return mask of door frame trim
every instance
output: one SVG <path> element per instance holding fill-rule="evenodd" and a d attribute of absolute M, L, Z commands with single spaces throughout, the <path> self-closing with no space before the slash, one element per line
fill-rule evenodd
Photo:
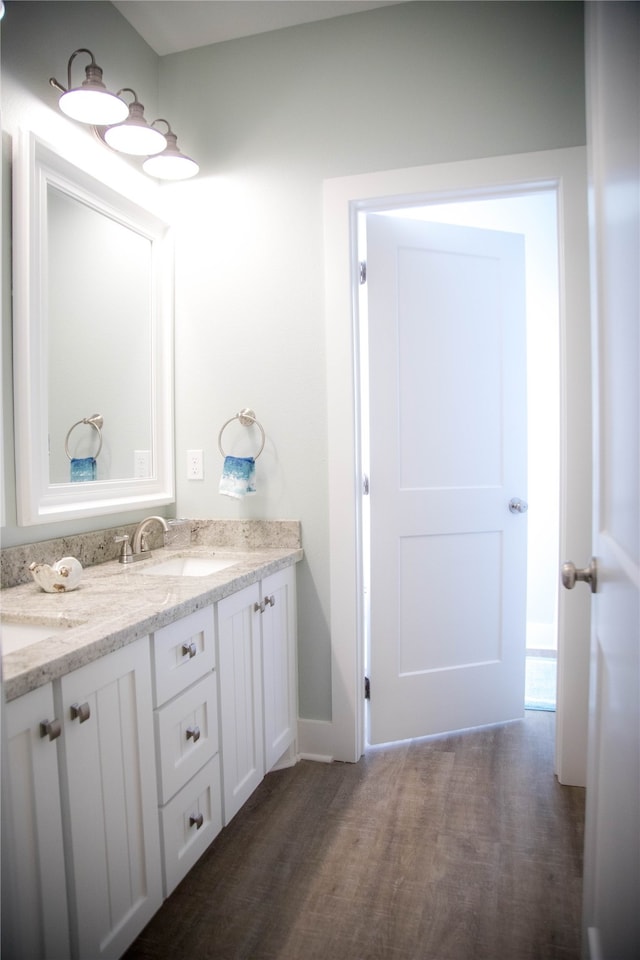
<path fill-rule="evenodd" d="M 552 186 L 558 191 L 561 366 L 560 557 L 591 556 L 591 443 L 572 435 L 570 424 L 580 422 L 591 408 L 590 370 L 586 147 L 571 148 L 391 170 L 324 181 L 325 325 L 327 360 L 327 402 L 331 613 L 332 722 L 326 725 L 326 751 L 337 760 L 356 762 L 364 751 L 363 640 L 362 581 L 359 545 L 360 535 L 361 469 L 359 435 L 357 285 L 357 218 L 359 212 L 461 198 L 478 198 Z M 561 782 L 583 785 L 586 778 L 586 731 L 587 727 L 589 604 L 577 596 L 567 603 L 561 591 L 559 602 L 559 626 L 558 679 L 562 709 L 557 712 L 556 771 Z M 578 645 L 586 638 L 584 650 Z"/>

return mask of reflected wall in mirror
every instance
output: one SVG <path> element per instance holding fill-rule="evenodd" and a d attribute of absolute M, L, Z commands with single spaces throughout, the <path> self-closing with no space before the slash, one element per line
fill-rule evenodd
<path fill-rule="evenodd" d="M 25 525 L 160 505 L 174 500 L 172 368 L 173 364 L 172 255 L 169 228 L 161 220 L 65 160 L 30 132 L 20 131 L 14 155 L 14 363 L 18 523 Z M 85 421 L 98 413 L 103 421 L 99 428 Z M 85 468 L 95 457 L 94 472 Z"/>
<path fill-rule="evenodd" d="M 151 404 L 139 402 L 141 398 L 151 398 L 151 357 L 152 353 L 151 238 L 50 184 L 47 189 L 48 313 L 48 342 L 49 480 L 56 485 L 73 479 L 64 443 L 72 426 L 98 412 L 103 416 L 102 446 L 96 462 L 98 480 L 149 476 L 152 444 Z M 67 445 L 73 458 L 93 457 L 99 442 L 96 428 L 80 424 L 71 434 Z"/>

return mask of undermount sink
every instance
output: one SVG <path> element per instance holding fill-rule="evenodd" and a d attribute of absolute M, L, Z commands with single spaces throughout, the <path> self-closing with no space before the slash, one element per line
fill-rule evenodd
<path fill-rule="evenodd" d="M 63 621 L 14 621 L 3 618 L 0 622 L 0 630 L 2 653 L 9 654 L 41 641 L 52 638 L 67 631 L 72 627 L 81 625 L 80 621 L 67 620 Z"/>
<path fill-rule="evenodd" d="M 235 564 L 238 560 L 212 557 L 173 557 L 135 572 L 147 575 L 196 577 L 207 576 L 225 569 Z"/>

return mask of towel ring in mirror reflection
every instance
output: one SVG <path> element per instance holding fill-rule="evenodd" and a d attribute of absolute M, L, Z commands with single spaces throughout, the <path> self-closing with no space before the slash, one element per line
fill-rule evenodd
<path fill-rule="evenodd" d="M 218 449 L 223 457 L 227 456 L 224 451 L 222 445 L 222 434 L 228 425 L 237 420 L 244 426 L 257 426 L 261 433 L 261 444 L 259 449 L 254 456 L 254 461 L 258 458 L 264 449 L 265 443 L 265 432 L 260 422 L 256 419 L 255 412 L 248 408 L 244 408 L 237 414 L 232 417 L 224 423 L 220 430 L 218 438 Z"/>
<path fill-rule="evenodd" d="M 95 414 L 89 417 L 81 419 L 72 425 L 67 434 L 65 440 L 65 452 L 69 460 L 74 459 L 69 450 L 69 438 L 73 430 L 79 425 L 84 424 L 91 426 L 97 431 L 98 437 L 98 446 L 97 450 L 93 456 L 96 460 L 101 451 L 103 442 L 102 431 L 104 420 L 102 414 Z"/>

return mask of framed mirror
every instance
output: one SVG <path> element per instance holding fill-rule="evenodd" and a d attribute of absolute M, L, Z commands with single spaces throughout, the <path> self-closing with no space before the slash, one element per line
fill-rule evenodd
<path fill-rule="evenodd" d="M 157 506 L 174 501 L 173 412 L 173 256 L 169 225 L 66 160 L 28 131 L 21 131 L 14 148 L 14 386 L 18 524 L 28 525 Z"/>

